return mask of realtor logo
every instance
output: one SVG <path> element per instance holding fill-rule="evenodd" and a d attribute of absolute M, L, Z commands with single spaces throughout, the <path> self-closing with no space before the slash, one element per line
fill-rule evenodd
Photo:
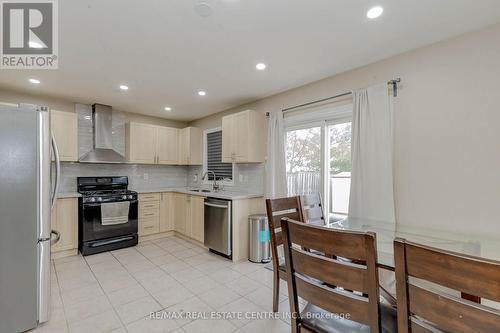
<path fill-rule="evenodd" d="M 56 0 L 33 0 L 29 1 L 9 0 L 0 0 L 1 36 L 1 47 L 0 52 L 1 58 L 0 67 L 3 69 L 57 69 L 58 65 L 58 45 L 57 4 Z"/>

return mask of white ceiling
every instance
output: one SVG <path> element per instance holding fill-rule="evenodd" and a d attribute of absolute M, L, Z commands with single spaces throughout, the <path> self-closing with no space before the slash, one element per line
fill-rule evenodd
<path fill-rule="evenodd" d="M 203 0 L 212 7 L 213 15 L 203 18 L 193 8 L 200 0 L 152 0 L 148 1 L 126 0 L 59 0 L 59 69 L 31 71 L 23 70 L 0 70 L 0 87 L 60 97 L 73 101 L 86 103 L 97 102 L 110 105 L 121 110 L 180 120 L 191 120 L 333 75 L 380 59 L 489 25 L 500 21 L 500 1 L 496 0 L 278 0 Z M 382 5 L 385 10 L 381 18 L 371 21 L 366 18 L 366 12 L 372 5 Z M 267 63 L 267 70 L 260 72 L 254 68 L 257 62 Z M 119 91 L 118 86 L 123 83 L 131 87 L 127 92 Z M 33 77 L 43 82 L 36 86 L 26 80 Z M 208 95 L 202 98 L 195 93 L 200 89 L 205 89 Z M 168 104 L 175 110 L 169 113 L 162 109 Z"/>

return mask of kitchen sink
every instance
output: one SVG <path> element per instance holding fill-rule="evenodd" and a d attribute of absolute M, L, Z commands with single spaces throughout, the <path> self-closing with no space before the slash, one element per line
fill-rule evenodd
<path fill-rule="evenodd" d="M 212 192 L 211 190 L 203 189 L 189 189 L 189 191 L 196 192 L 208 193 Z"/>

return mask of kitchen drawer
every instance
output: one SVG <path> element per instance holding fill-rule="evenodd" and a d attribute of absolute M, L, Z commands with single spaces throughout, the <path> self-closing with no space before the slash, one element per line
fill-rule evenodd
<path fill-rule="evenodd" d="M 144 219 L 152 218 L 154 217 L 159 218 L 160 213 L 159 209 L 148 209 L 146 210 L 139 210 L 139 219 L 141 219 L 146 218 Z"/>
<path fill-rule="evenodd" d="M 141 236 L 159 233 L 159 216 L 155 216 L 157 217 L 145 218 L 141 218 L 139 222 L 139 235 Z"/>
<path fill-rule="evenodd" d="M 138 199 L 139 197 L 139 202 L 154 201 L 159 201 L 160 199 L 160 193 L 146 193 L 144 194 L 139 194 Z"/>
<path fill-rule="evenodd" d="M 160 202 L 158 201 L 147 201 L 145 202 L 139 202 L 139 214 L 143 211 L 155 210 L 159 210 L 160 206 Z"/>

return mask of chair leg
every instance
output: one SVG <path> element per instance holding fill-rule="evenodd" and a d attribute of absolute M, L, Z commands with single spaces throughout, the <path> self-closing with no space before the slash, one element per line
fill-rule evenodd
<path fill-rule="evenodd" d="M 273 312 L 278 312 L 279 304 L 279 295 L 280 281 L 279 274 L 274 274 L 273 279 Z"/>

